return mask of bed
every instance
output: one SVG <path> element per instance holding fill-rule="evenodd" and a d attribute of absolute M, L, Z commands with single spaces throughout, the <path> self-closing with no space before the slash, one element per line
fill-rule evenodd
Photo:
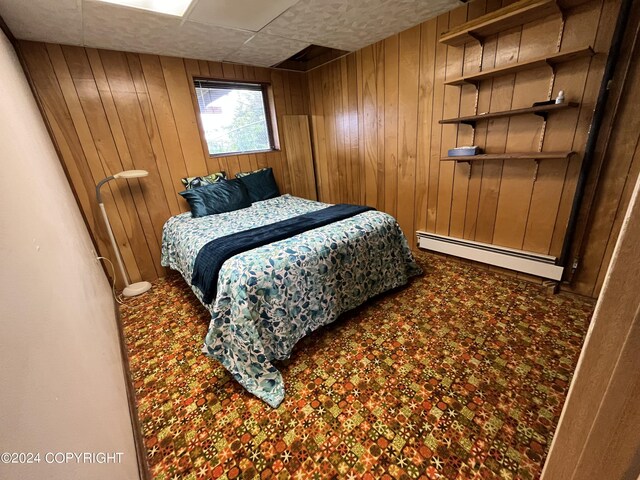
<path fill-rule="evenodd" d="M 406 284 L 410 277 L 420 273 L 406 240 L 395 219 L 390 215 L 373 210 L 235 255 L 224 262 L 219 270 L 215 296 L 210 303 L 205 302 L 203 292 L 191 282 L 198 252 L 211 241 L 250 229 L 289 219 L 327 208 L 329 204 L 283 195 L 269 200 L 254 202 L 250 207 L 230 212 L 196 218 L 187 213 L 171 217 L 164 225 L 162 247 L 162 265 L 180 272 L 195 294 L 211 314 L 210 326 L 204 341 L 203 352 L 221 363 L 245 389 L 275 408 L 282 402 L 285 392 L 283 377 L 271 362 L 287 359 L 296 343 L 307 334 L 335 320 L 342 313 L 358 306 L 373 296 Z"/>

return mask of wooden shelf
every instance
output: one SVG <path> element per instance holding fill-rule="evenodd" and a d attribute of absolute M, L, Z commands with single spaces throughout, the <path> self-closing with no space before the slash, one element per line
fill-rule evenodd
<path fill-rule="evenodd" d="M 559 64 L 586 57 L 593 56 L 595 53 L 589 45 L 588 47 L 557 53 L 505 66 L 468 75 L 443 82 L 446 85 L 458 85 L 471 84 L 476 85 L 483 80 L 500 76 L 514 73 L 547 65 L 553 67 Z"/>
<path fill-rule="evenodd" d="M 492 112 L 470 116 L 460 117 L 440 120 L 439 124 L 468 124 L 475 128 L 476 122 L 490 119 L 514 116 L 526 114 L 533 114 L 541 116 L 546 119 L 547 114 L 552 112 L 569 108 L 574 108 L 578 106 L 578 103 L 572 102 L 566 102 L 568 103 L 544 105 L 498 112 Z"/>
<path fill-rule="evenodd" d="M 491 160 L 509 160 L 532 159 L 536 160 L 549 159 L 558 159 L 567 158 L 576 152 L 572 151 L 564 151 L 562 152 L 536 152 L 514 153 L 490 154 L 481 154 L 469 156 L 442 157 L 439 161 L 452 161 L 465 162 Z"/>
<path fill-rule="evenodd" d="M 456 27 L 442 34 L 439 41 L 452 46 L 463 46 L 466 42 L 477 41 L 483 42 L 486 37 L 504 30 L 562 12 L 555 0 L 520 0 L 508 6 L 487 14 Z"/>

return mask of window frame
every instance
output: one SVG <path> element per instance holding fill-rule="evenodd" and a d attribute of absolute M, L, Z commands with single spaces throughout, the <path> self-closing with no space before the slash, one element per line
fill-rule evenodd
<path fill-rule="evenodd" d="M 272 89 L 271 83 L 267 82 L 244 80 L 234 80 L 196 75 L 192 75 L 190 85 L 198 127 L 204 151 L 209 158 L 215 158 L 244 155 L 275 152 L 280 151 L 275 111 L 275 104 L 273 100 Z M 196 90 L 197 82 L 209 83 L 213 86 L 225 86 L 241 88 L 244 86 L 249 86 L 258 87 L 262 94 L 263 104 L 270 148 L 260 150 L 242 151 L 218 153 L 210 153 L 202 121 L 200 107 Z"/>

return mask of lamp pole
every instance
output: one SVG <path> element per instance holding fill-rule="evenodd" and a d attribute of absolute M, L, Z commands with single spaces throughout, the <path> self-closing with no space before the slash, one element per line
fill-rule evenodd
<path fill-rule="evenodd" d="M 148 282 L 144 281 L 131 284 L 129 281 L 120 252 L 111 227 L 102 198 L 101 191 L 101 187 L 109 181 L 119 178 L 140 178 L 148 175 L 148 172 L 144 170 L 128 170 L 108 177 L 100 181 L 96 186 L 96 199 L 104 221 L 107 231 L 116 259 L 120 273 L 125 284 L 125 288 L 122 292 L 124 296 L 130 297 L 139 295 L 149 290 L 152 285 Z"/>

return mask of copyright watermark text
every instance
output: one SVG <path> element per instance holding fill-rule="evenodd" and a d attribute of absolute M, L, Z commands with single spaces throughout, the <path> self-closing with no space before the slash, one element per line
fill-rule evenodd
<path fill-rule="evenodd" d="M 124 455 L 122 452 L 47 452 L 43 453 L 37 452 L 2 452 L 0 455 L 0 463 L 5 464 L 37 464 L 41 463 L 50 464 L 117 464 L 121 463 Z"/>

